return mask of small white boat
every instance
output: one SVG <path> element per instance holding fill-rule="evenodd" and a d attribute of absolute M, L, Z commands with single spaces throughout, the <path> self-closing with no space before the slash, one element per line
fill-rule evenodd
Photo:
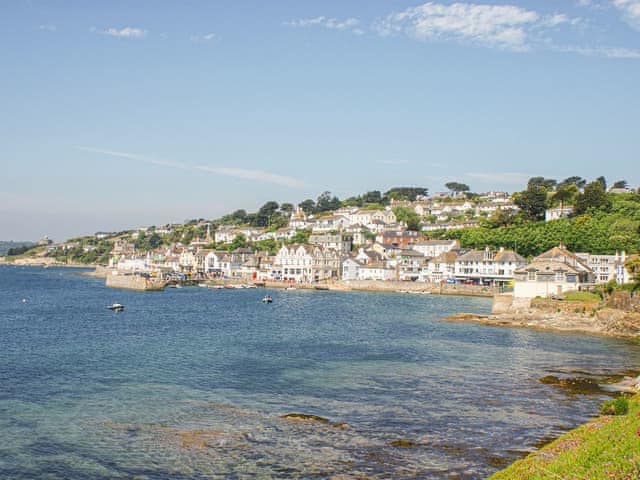
<path fill-rule="evenodd" d="M 292 286 L 288 286 L 290 287 L 286 287 L 285 290 L 297 290 L 297 288 Z"/>
<path fill-rule="evenodd" d="M 114 303 L 106 308 L 108 308 L 110 310 L 118 312 L 124 310 L 124 305 L 118 303 Z"/>
<path fill-rule="evenodd" d="M 272 303 L 273 301 L 272 297 L 270 295 L 266 295 L 262 300 L 263 303 Z"/>

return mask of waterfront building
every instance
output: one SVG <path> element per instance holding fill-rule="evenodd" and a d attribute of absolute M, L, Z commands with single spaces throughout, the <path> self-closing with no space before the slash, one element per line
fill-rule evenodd
<path fill-rule="evenodd" d="M 322 248 L 335 250 L 342 255 L 346 254 L 351 251 L 353 239 L 351 236 L 344 233 L 337 233 L 313 234 L 309 236 L 309 244 L 321 246 Z"/>
<path fill-rule="evenodd" d="M 420 273 L 419 280 L 423 282 L 438 283 L 449 281 L 455 281 L 455 263 L 459 255 L 458 250 L 450 250 L 452 251 L 443 252 L 438 256 L 428 259 L 427 263 Z"/>
<path fill-rule="evenodd" d="M 483 250 L 472 250 L 461 255 L 455 260 L 455 278 L 460 281 L 478 284 L 505 285 L 509 283 L 513 280 L 516 269 L 527 264 L 526 259 L 515 252 L 501 248 L 496 252 L 487 247 Z"/>
<path fill-rule="evenodd" d="M 597 255 L 586 253 L 576 253 L 576 256 L 580 259 L 594 271 L 596 283 L 607 283 L 610 281 L 614 281 L 619 284 L 631 283 L 632 277 L 625 267 L 625 263 L 629 258 L 623 250 L 621 253 L 617 252 L 613 255 Z"/>
<path fill-rule="evenodd" d="M 340 256 L 336 250 L 329 249 L 325 249 L 319 246 L 306 244 L 308 245 L 283 245 L 275 256 L 273 267 L 272 278 L 277 280 L 308 283 L 334 279 L 338 279 L 340 267 Z"/>
<path fill-rule="evenodd" d="M 592 286 L 596 276 L 592 269 L 581 259 L 575 254 L 567 250 L 565 246 L 561 244 L 534 258 L 530 264 L 520 267 L 515 271 L 514 286 L 514 297 L 521 298 L 547 297 L 561 295 L 568 291 L 575 291 Z"/>

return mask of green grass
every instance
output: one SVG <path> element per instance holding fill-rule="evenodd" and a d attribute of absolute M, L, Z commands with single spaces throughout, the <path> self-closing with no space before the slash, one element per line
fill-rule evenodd
<path fill-rule="evenodd" d="M 506 469 L 491 476 L 489 480 L 551 480 L 555 479 L 588 480 L 636 480 L 640 478 L 640 394 L 629 400 L 629 411 L 627 415 L 615 416 L 602 416 L 568 433 L 536 452 L 516 462 Z"/>
<path fill-rule="evenodd" d="M 572 291 L 564 293 L 564 301 L 600 301 L 601 297 L 598 295 L 590 292 L 578 291 Z"/>

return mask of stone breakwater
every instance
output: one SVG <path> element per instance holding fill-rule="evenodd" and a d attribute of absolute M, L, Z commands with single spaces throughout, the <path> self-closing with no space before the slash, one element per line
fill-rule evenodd
<path fill-rule="evenodd" d="M 106 275 L 105 286 L 112 288 L 117 288 L 142 291 L 156 291 L 163 290 L 167 282 L 159 279 L 149 278 L 139 275 L 129 274 L 125 274 L 115 271 L 109 271 Z"/>
<path fill-rule="evenodd" d="M 575 302 L 545 299 L 515 299 L 510 295 L 496 295 L 491 315 L 480 315 L 468 313 L 455 314 L 445 318 L 444 321 L 459 322 L 471 322 L 494 326 L 530 328 L 563 332 L 576 332 L 616 337 L 640 339 L 640 313 L 602 306 L 599 302 Z"/>

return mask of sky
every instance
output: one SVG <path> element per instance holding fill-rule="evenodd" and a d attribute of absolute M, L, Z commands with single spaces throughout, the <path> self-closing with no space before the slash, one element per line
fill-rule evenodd
<path fill-rule="evenodd" d="M 396 186 L 421 186 L 437 193 L 450 181 L 466 182 L 473 191 L 522 190 L 532 175 L 560 179 L 576 175 L 592 180 L 602 175 L 611 183 L 625 178 L 634 188 L 640 186 L 640 0 L 520 0 L 476 2 L 376 0 L 302 1 L 129 0 L 102 2 L 48 0 L 2 0 L 0 12 L 0 240 L 34 240 L 46 235 L 57 241 L 79 235 L 202 218 L 211 219 L 240 208 L 255 212 L 266 201 L 298 203 L 328 190 L 341 198 Z"/>

